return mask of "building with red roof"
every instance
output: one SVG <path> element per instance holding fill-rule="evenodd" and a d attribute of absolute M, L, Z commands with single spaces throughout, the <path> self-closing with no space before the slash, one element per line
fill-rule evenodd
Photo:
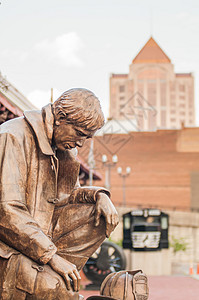
<path fill-rule="evenodd" d="M 177 129 L 181 128 L 182 123 L 187 127 L 195 125 L 194 89 L 194 78 L 192 73 L 175 73 L 173 64 L 170 59 L 156 42 L 153 37 L 151 37 L 132 61 L 130 65 L 128 74 L 112 74 L 110 78 L 110 118 L 118 120 L 136 120 L 138 131 L 153 131 L 157 129 Z"/>

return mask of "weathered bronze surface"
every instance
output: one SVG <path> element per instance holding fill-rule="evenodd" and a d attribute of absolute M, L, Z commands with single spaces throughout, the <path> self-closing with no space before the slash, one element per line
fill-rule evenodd
<path fill-rule="evenodd" d="M 79 164 L 76 160 L 76 146 L 82 147 L 86 139 L 92 137 L 96 130 L 103 126 L 104 120 L 99 101 L 93 93 L 85 89 L 72 89 L 62 94 L 54 104 L 45 106 L 41 111 L 25 111 L 24 116 L 7 122 L 0 126 L 0 299 L 12 299 L 16 300 L 27 299 L 79 299 L 80 278 L 79 271 L 88 259 L 115 227 L 118 223 L 118 215 L 110 199 L 109 191 L 99 187 L 87 187 L 81 188 L 78 181 Z"/>
<path fill-rule="evenodd" d="M 89 300 L 147 300 L 149 296 L 148 280 L 146 274 L 143 273 L 142 270 L 137 270 L 133 271 L 122 271 L 111 273 L 105 278 L 101 285 L 100 292 L 100 296 L 94 295 L 86 299 Z"/>
<path fill-rule="evenodd" d="M 149 295 L 148 280 L 146 274 L 143 273 L 142 270 L 137 270 L 133 271 L 121 271 L 113 273 L 111 273 L 106 277 L 102 283 L 100 290 L 100 294 L 105 297 L 111 297 L 111 299 L 116 300 L 116 299 L 121 300 L 147 300 Z M 91 300 L 90 297 L 89 300 Z"/>

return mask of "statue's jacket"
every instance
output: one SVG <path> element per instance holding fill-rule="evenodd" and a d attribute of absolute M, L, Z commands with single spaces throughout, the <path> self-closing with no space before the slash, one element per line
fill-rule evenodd
<path fill-rule="evenodd" d="M 50 237 L 53 229 L 53 224 L 52 220 L 54 211 L 56 205 L 63 205 L 64 201 L 79 202 L 87 202 L 95 200 L 95 195 L 100 188 L 93 189 L 78 188 L 79 163 L 75 159 L 75 150 L 61 151 L 54 151 L 51 145 L 52 141 L 54 119 L 50 103 L 40 111 L 33 111 L 25 112 L 24 116 L 7 122 L 0 126 L 0 258 L 8 259 L 13 255 L 22 254 L 39 264 L 46 264 L 57 250 Z"/>

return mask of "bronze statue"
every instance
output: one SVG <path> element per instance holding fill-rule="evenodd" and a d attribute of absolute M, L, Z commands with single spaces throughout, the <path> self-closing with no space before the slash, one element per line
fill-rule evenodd
<path fill-rule="evenodd" d="M 40 111 L 26 111 L 23 116 L 7 122 L 0 126 L 0 299 L 12 299 L 16 300 L 27 299 L 79 299 L 80 278 L 79 271 L 88 259 L 115 227 L 118 223 L 118 215 L 110 199 L 110 194 L 108 190 L 98 187 L 85 187 L 81 188 L 78 181 L 79 165 L 75 158 L 76 154 L 76 146 L 82 147 L 87 138 L 92 138 L 97 129 L 103 126 L 104 120 L 99 101 L 91 91 L 84 89 L 72 89 L 62 94 L 58 100 L 46 106 Z"/>
<path fill-rule="evenodd" d="M 148 279 L 146 275 L 140 270 L 133 271 L 122 271 L 111 273 L 105 278 L 101 285 L 100 290 L 100 296 L 94 295 L 86 299 L 89 300 L 143 300 L 147 300 L 149 295 Z"/>

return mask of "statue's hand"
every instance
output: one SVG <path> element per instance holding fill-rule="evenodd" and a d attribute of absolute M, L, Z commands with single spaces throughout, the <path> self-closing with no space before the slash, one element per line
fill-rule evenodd
<path fill-rule="evenodd" d="M 79 291 L 80 287 L 80 282 L 81 278 L 78 271 L 77 270 L 76 266 L 63 258 L 56 254 L 54 254 L 50 261 L 48 263 L 54 271 L 63 277 L 66 283 L 66 286 L 68 290 L 70 290 Z M 73 283 L 73 288 L 71 285 L 71 279 Z"/>
<path fill-rule="evenodd" d="M 108 196 L 104 193 L 98 193 L 97 198 L 95 216 L 95 226 L 98 226 L 100 221 L 100 217 L 103 216 L 105 217 L 106 225 L 106 237 L 109 237 L 111 233 L 118 224 L 119 223 L 119 219 L 118 214 L 114 206 Z"/>

